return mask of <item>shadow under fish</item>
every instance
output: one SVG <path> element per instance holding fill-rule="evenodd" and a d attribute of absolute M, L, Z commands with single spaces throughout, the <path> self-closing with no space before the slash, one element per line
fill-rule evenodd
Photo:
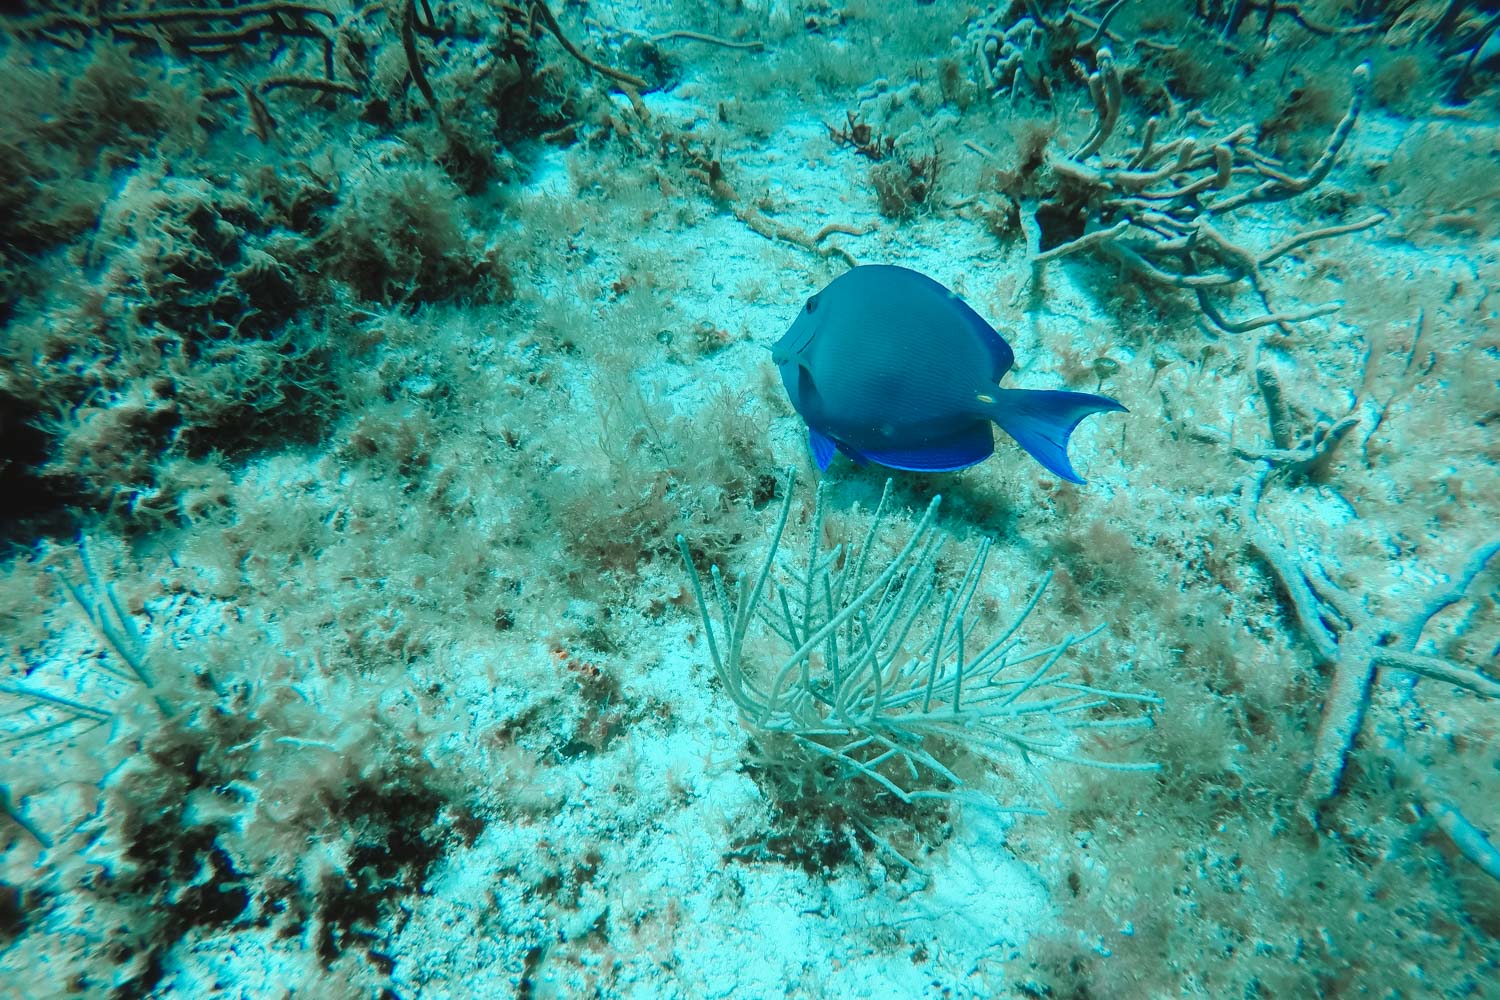
<path fill-rule="evenodd" d="M 808 425 L 810 446 L 820 470 L 827 468 L 837 450 L 859 463 L 869 462 L 903 470 L 933 472 L 963 469 L 989 457 L 995 448 L 990 423 L 996 424 L 1052 473 L 1077 484 L 1083 482 L 1068 459 L 1067 446 L 1071 431 L 1090 413 L 1126 410 L 1117 400 L 1094 394 L 1069 391 L 1008 389 L 997 384 L 1015 361 L 1010 345 L 981 317 L 943 284 L 915 271 L 894 265 L 862 265 L 849 270 L 808 299 L 793 325 L 771 351 L 792 404 Z"/>

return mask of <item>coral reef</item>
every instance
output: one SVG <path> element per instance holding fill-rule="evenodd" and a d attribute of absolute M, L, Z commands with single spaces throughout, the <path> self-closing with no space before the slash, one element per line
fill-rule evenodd
<path fill-rule="evenodd" d="M 211 4 L 108 0 L 6 13 L 0 47 L 0 986 L 117 997 L 267 992 L 324 996 L 1155 996 L 1480 995 L 1500 972 L 1496 795 L 1500 373 L 1500 25 L 1489 4 L 1313 0 L 732 1 L 718 4 L 437 0 L 237 0 Z M 812 471 L 805 433 L 767 353 L 811 293 L 856 261 L 927 272 L 1003 331 L 1025 363 L 1006 380 L 1108 393 L 1130 409 L 1116 424 L 1078 428 L 1088 486 L 1066 483 L 1004 444 L 979 467 L 894 478 L 840 458 L 794 496 L 783 470 Z"/>

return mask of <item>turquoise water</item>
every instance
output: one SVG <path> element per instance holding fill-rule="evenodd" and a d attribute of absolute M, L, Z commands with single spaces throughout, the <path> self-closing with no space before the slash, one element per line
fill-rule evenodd
<path fill-rule="evenodd" d="M 8 10 L 0 69 L 0 641 L 0 997 L 1481 997 L 1498 992 L 1500 881 L 1500 292 L 1500 33 L 1491 3 L 800 3 L 140 2 Z M 870 263 L 920 271 L 959 298 L 1014 355 L 1009 370 L 953 370 L 954 333 L 905 296 L 883 293 L 801 370 L 770 352 L 830 281 Z M 1018 448 L 1009 390 L 1100 394 L 1127 408 L 1082 419 L 1065 445 L 1077 485 Z"/>

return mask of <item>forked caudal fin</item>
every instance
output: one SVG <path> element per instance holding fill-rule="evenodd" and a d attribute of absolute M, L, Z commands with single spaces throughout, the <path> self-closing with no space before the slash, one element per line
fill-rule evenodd
<path fill-rule="evenodd" d="M 986 408 L 988 416 L 1040 463 L 1056 475 L 1075 483 L 1084 482 L 1071 465 L 1067 451 L 1069 436 L 1081 420 L 1092 413 L 1127 410 L 1124 406 L 1110 398 L 1082 392 L 1044 390 L 998 389 L 993 392 L 995 401 Z"/>

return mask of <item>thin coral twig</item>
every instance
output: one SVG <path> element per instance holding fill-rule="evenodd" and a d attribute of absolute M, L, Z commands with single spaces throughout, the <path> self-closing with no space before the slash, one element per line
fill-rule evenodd
<path fill-rule="evenodd" d="M 530 9 L 538 16 L 568 54 L 592 70 L 604 76 L 642 91 L 648 87 L 647 81 L 630 73 L 615 69 L 592 59 L 580 50 L 567 37 L 556 18 L 544 0 L 531 0 Z"/>

